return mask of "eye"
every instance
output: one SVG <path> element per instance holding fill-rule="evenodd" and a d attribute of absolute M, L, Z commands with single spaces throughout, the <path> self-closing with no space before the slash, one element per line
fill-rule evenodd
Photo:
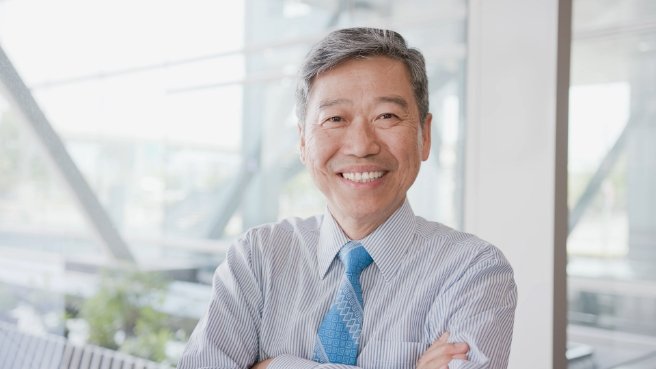
<path fill-rule="evenodd" d="M 382 113 L 376 117 L 375 123 L 377 127 L 384 128 L 390 128 L 395 126 L 401 121 L 398 115 L 397 115 L 393 113 Z"/>
<path fill-rule="evenodd" d="M 343 126 L 346 122 L 345 118 L 341 116 L 332 116 L 325 118 L 320 124 L 323 126 L 327 128 L 334 128 Z"/>

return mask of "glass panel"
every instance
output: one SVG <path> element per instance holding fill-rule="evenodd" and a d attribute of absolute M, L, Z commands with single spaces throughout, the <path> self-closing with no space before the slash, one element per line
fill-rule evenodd
<path fill-rule="evenodd" d="M 325 203 L 299 161 L 294 103 L 295 74 L 310 45 L 334 28 L 361 25 L 395 28 L 426 55 L 433 115 L 433 144 L 431 158 L 424 165 L 409 198 L 418 214 L 459 228 L 461 223 L 466 1 L 389 0 L 324 2 L 291 0 L 204 1 L 196 2 L 122 1 L 92 4 L 77 0 L 53 3 L 31 0 L 0 0 L 0 45 L 46 118 L 46 125 L 55 131 L 49 136 L 20 111 L 31 106 L 24 100 L 14 101 L 20 89 L 3 78 L 0 100 L 0 321 L 9 321 L 30 334 L 58 333 L 77 343 L 99 345 L 156 361 L 174 363 L 209 298 L 211 276 L 231 241 L 248 227 L 290 216 L 309 216 L 323 211 Z M 44 149 L 46 142 L 61 140 L 81 180 L 62 168 L 63 158 Z M 137 262 L 135 267 L 120 260 L 116 244 L 124 242 Z M 89 197 L 80 196 L 80 188 L 90 188 Z"/>
<path fill-rule="evenodd" d="M 628 0 L 607 2 L 576 0 L 574 4 L 574 34 L 572 54 L 572 82 L 570 90 L 570 131 L 569 178 L 570 232 L 568 244 L 569 341 L 581 344 L 580 368 L 639 368 L 656 367 L 656 242 L 656 221 L 653 215 L 656 201 L 653 190 L 656 186 L 656 113 L 653 103 L 656 98 L 656 3 L 649 0 Z"/>
<path fill-rule="evenodd" d="M 296 125 L 293 107 L 294 75 L 310 45 L 332 29 L 353 26 L 375 26 L 395 29 L 407 38 L 408 43 L 420 49 L 426 57 L 431 97 L 430 103 L 433 114 L 433 150 L 409 196 L 416 212 L 430 219 L 437 219 L 455 227 L 461 225 L 462 133 L 464 101 L 465 35 L 466 2 L 458 0 L 438 2 L 416 0 L 408 2 L 381 0 L 362 3 L 353 1 L 316 3 L 290 0 L 282 1 L 253 0 L 246 3 L 246 49 L 255 51 L 249 55 L 246 65 L 247 80 L 254 82 L 245 85 L 244 107 L 259 106 L 258 111 L 248 108 L 244 112 L 244 140 L 249 141 L 262 141 L 262 156 L 256 160 L 266 174 L 266 184 L 257 179 L 253 180 L 247 200 L 242 207 L 245 227 L 273 220 L 277 216 L 308 215 L 321 211 L 324 205 L 297 159 L 295 130 Z M 304 188 L 300 195 L 295 193 L 300 187 L 290 185 L 289 180 Z M 272 191 L 281 191 L 281 197 L 269 196 Z M 291 197 L 300 198 L 298 203 L 288 201 Z"/>

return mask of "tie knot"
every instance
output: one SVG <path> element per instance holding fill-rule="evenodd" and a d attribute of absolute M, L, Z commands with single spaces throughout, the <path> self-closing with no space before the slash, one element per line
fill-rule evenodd
<path fill-rule="evenodd" d="M 343 246 L 339 252 L 339 257 L 345 267 L 345 271 L 347 274 L 360 276 L 358 275 L 374 261 L 361 243 L 351 241 Z"/>

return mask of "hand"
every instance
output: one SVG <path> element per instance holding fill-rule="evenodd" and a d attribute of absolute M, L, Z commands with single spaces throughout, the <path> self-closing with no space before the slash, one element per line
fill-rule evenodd
<path fill-rule="evenodd" d="M 466 360 L 469 347 L 466 343 L 448 343 L 449 332 L 444 332 L 439 339 L 432 344 L 420 358 L 417 363 L 417 369 L 448 369 L 449 362 L 454 359 L 461 359 Z"/>
<path fill-rule="evenodd" d="M 254 365 L 251 369 L 266 369 L 270 363 L 273 359 L 274 358 L 270 358 L 270 359 L 265 360 L 258 363 Z"/>

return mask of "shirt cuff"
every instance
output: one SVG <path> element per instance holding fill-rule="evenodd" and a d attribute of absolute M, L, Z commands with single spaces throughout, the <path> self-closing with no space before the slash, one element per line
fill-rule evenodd
<path fill-rule="evenodd" d="M 448 368 L 451 369 L 476 369 L 487 368 L 487 366 L 477 363 L 472 362 L 467 360 L 463 360 L 455 359 L 450 362 L 449 361 Z"/>
<path fill-rule="evenodd" d="M 341 364 L 322 364 L 309 360 L 290 355 L 285 354 L 277 357 L 271 361 L 267 368 L 268 369 L 360 369 L 359 367 Z"/>

